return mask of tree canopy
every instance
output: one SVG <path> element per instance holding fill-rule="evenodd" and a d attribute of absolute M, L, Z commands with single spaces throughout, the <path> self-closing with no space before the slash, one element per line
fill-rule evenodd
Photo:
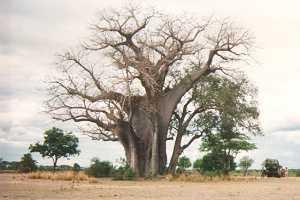
<path fill-rule="evenodd" d="M 169 171 L 174 171 L 174 164 L 182 152 L 192 144 L 196 140 L 202 137 L 206 137 L 209 134 L 217 132 L 222 132 L 223 135 L 216 135 L 210 136 L 210 139 L 218 141 L 222 139 L 221 137 L 236 137 L 235 140 L 231 140 L 229 144 L 227 141 L 226 145 L 231 145 L 231 149 L 235 148 L 240 149 L 247 148 L 240 145 L 248 145 L 243 141 L 250 135 L 256 135 L 261 134 L 259 121 L 258 118 L 259 114 L 256 99 L 256 88 L 250 84 L 245 75 L 241 74 L 235 78 L 227 77 L 216 75 L 210 75 L 202 79 L 199 83 L 195 85 L 191 91 L 184 96 L 182 101 L 174 112 L 169 128 L 169 137 L 175 137 L 175 143 L 169 167 Z M 225 130 L 226 126 L 230 126 L 229 124 L 225 125 L 225 123 L 229 123 L 229 119 L 234 122 L 234 126 L 230 130 L 230 135 L 235 130 L 237 136 L 229 136 Z M 211 138 L 213 136 L 218 138 Z M 184 143 L 183 141 L 188 141 Z"/>

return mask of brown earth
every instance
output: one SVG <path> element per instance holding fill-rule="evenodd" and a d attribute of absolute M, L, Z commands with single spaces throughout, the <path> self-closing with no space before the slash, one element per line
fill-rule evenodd
<path fill-rule="evenodd" d="M 0 200 L 36 200 L 40 199 L 53 200 L 67 199 L 78 200 L 94 200 L 98 199 L 105 200 L 111 199 L 134 200 L 181 200 L 185 199 L 204 200 L 300 200 L 300 178 L 269 178 L 251 181 L 241 181 L 235 182 L 231 181 L 211 182 L 200 183 L 198 182 L 171 182 L 166 180 L 156 181 L 113 181 L 105 179 L 99 179 L 97 183 L 92 183 L 84 182 L 76 183 L 72 188 L 72 182 L 68 181 L 35 180 L 29 179 L 24 175 L 7 174 L 0 174 Z"/>

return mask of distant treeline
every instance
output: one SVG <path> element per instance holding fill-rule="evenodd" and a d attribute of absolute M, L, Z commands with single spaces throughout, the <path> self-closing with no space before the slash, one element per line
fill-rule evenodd
<path fill-rule="evenodd" d="M 10 161 L 0 160 L 0 170 L 11 170 L 18 171 L 20 167 L 20 161 Z M 53 166 L 51 165 L 38 165 L 37 168 L 37 170 L 44 171 L 49 171 L 53 170 Z M 57 166 L 57 170 L 72 170 L 73 168 L 73 166 L 67 165 L 59 165 L 61 166 Z"/>
<path fill-rule="evenodd" d="M 8 161 L 0 160 L 0 170 L 18 170 L 19 164 L 19 162 L 15 161 L 10 161 L 12 162 Z"/>
<path fill-rule="evenodd" d="M 111 176 L 112 171 L 117 171 L 109 161 L 101 161 L 97 159 L 93 159 L 90 167 L 81 167 L 80 169 L 87 172 L 89 175 L 97 177 L 106 177 Z M 2 160 L 0 157 L 0 171 L 20 171 L 20 162 L 16 161 L 8 161 Z M 300 169 L 289 169 L 287 174 L 291 177 L 300 177 Z M 51 171 L 53 170 L 53 166 L 51 165 L 38 165 L 36 170 L 43 171 Z M 56 170 L 61 171 L 68 171 L 73 170 L 74 167 L 69 165 L 59 165 Z M 250 169 L 248 175 L 253 176 L 260 176 L 261 174 L 261 170 L 259 169 Z M 230 174 L 234 176 L 239 176 L 243 174 L 243 170 L 235 170 L 230 173 Z"/>
<path fill-rule="evenodd" d="M 288 176 L 293 177 L 300 177 L 300 169 L 288 169 Z M 253 176 L 260 176 L 261 174 L 261 170 L 259 169 L 250 169 L 248 173 L 248 175 Z M 232 172 L 232 175 L 241 175 L 242 173 L 242 171 L 240 170 L 236 170 Z"/>

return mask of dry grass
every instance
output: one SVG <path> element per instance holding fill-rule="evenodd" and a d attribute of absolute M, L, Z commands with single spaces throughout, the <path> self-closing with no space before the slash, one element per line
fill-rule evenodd
<path fill-rule="evenodd" d="M 98 179 L 93 177 L 89 177 L 88 182 L 91 183 L 98 183 Z"/>
<path fill-rule="evenodd" d="M 194 172 L 196 173 L 188 173 L 184 174 L 184 173 L 177 176 L 168 175 L 164 176 L 164 178 L 163 179 L 171 181 L 195 182 L 210 182 L 231 181 L 254 181 L 259 179 L 259 177 L 251 176 L 243 177 L 245 176 L 226 176 L 228 177 L 220 176 L 210 176 L 202 175 L 198 173 Z M 88 183 L 98 183 L 98 179 L 89 176 L 83 172 L 75 173 L 72 171 L 60 171 L 53 173 L 54 172 L 44 171 L 36 171 L 38 172 L 33 172 L 28 174 L 28 178 L 33 179 L 43 179 L 54 180 L 75 181 L 88 181 Z"/>
<path fill-rule="evenodd" d="M 60 181 L 38 180 L 25 178 L 23 182 L 19 179 L 28 175 L 18 174 L 0 174 L 0 200 L 22 200 L 29 199 L 58 200 L 72 199 L 73 200 L 83 200 L 87 199 L 92 200 L 121 200 L 164 200 L 168 199 L 177 200 L 190 199 L 213 200 L 254 200 L 258 199 L 271 200 L 293 200 L 299 199 L 300 195 L 300 178 L 295 177 L 291 178 L 265 178 L 260 181 L 228 181 L 212 182 L 208 181 L 203 183 L 172 181 L 160 180 L 146 181 L 114 181 L 107 179 L 97 179 L 100 183 L 93 184 L 88 181 L 84 181 L 73 185 L 71 181 Z M 15 179 L 11 178 L 15 175 Z"/>
<path fill-rule="evenodd" d="M 75 181 L 88 181 L 91 179 L 95 179 L 90 177 L 83 172 L 76 173 L 72 171 L 60 171 L 53 173 L 55 172 L 43 171 L 39 171 L 37 172 L 33 172 L 29 174 L 28 173 L 28 178 L 35 179 L 43 179 L 56 180 Z"/>
<path fill-rule="evenodd" d="M 189 174 L 181 174 L 177 176 L 173 176 L 169 175 L 166 176 L 166 179 L 171 181 L 175 181 L 194 182 L 211 182 L 230 181 L 246 181 L 246 182 L 250 181 L 254 181 L 259 179 L 258 177 L 252 176 L 246 176 L 248 177 L 240 176 L 210 176 L 202 175 L 198 173 L 191 173 Z"/>

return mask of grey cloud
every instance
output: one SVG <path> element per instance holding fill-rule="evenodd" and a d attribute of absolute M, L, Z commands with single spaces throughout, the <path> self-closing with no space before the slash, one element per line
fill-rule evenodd
<path fill-rule="evenodd" d="M 123 152 L 122 148 L 120 144 L 116 142 L 107 142 L 93 141 L 87 137 L 79 137 L 79 149 L 82 151 L 78 157 L 74 157 L 70 160 L 64 159 L 60 160 L 60 164 L 72 164 L 76 162 L 83 166 L 88 166 L 92 158 L 97 157 L 102 160 L 108 160 L 114 162 L 120 158 L 125 156 Z M 6 160 L 19 160 L 22 155 L 28 151 L 28 147 L 30 143 L 33 143 L 39 141 L 37 138 L 37 133 L 36 133 L 29 136 L 31 140 L 25 141 L 17 141 L 15 140 L 12 142 L 8 140 L 4 140 L 0 138 L 0 157 Z M 33 157 L 39 161 L 39 164 L 51 164 L 51 161 L 48 159 L 42 159 L 40 155 L 35 153 Z M 34 137 L 36 139 L 31 139 Z M 21 133 L 22 131 L 18 132 Z M 28 133 L 27 136 L 28 138 Z"/>
<path fill-rule="evenodd" d="M 0 53 L 3 55 L 9 55 L 9 53 L 11 53 L 12 48 L 11 46 L 12 40 L 11 36 L 10 31 L 9 29 L 4 28 L 0 30 L 0 45 L 1 43 L 0 49 Z"/>
<path fill-rule="evenodd" d="M 299 131 L 300 134 L 300 120 L 299 123 L 296 124 L 294 123 L 289 124 L 285 126 L 279 127 L 273 130 L 273 132 L 282 132 L 295 131 Z"/>
<path fill-rule="evenodd" d="M 21 156 L 28 151 L 28 147 L 26 146 L 24 146 L 16 145 L 12 143 L 5 143 L 0 140 L 0 157 L 4 159 L 5 160 L 12 161 L 16 161 L 20 160 Z"/>
<path fill-rule="evenodd" d="M 264 136 L 255 138 L 254 140 L 257 144 L 258 149 L 254 151 L 249 152 L 249 155 L 255 159 L 255 167 L 260 168 L 263 161 L 267 158 L 271 158 L 278 159 L 282 165 L 287 166 L 290 168 L 299 168 L 300 166 L 299 159 L 300 161 L 300 132 L 296 131 L 283 131 L 281 132 L 276 132 L 268 133 Z"/>
<path fill-rule="evenodd" d="M 10 132 L 10 130 L 12 126 L 12 121 L 9 119 L 4 119 L 0 118 L 1 119 L 0 122 L 0 131 L 1 129 L 2 133 L 6 133 Z M 0 133 L 0 137 L 1 139 L 1 135 Z"/>
<path fill-rule="evenodd" d="M 13 96 L 14 92 L 10 84 L 11 83 L 6 83 L 9 85 L 4 86 L 0 86 L 0 101 L 3 100 L 3 101 L 7 99 L 8 97 Z M 10 79 L 9 77 L 8 79 Z M 1 109 L 1 106 L 0 108 Z M 0 111 L 1 113 L 1 110 Z"/>

